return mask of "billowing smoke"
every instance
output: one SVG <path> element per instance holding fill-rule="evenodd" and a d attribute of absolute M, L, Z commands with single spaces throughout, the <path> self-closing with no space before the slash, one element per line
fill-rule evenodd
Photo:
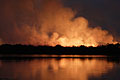
<path fill-rule="evenodd" d="M 40 3 L 38 4 L 35 1 L 34 3 L 36 3 L 34 6 L 32 3 L 33 3 L 33 0 L 30 0 L 31 3 L 25 5 L 28 7 L 23 8 L 21 12 L 23 14 L 18 16 L 17 19 L 13 17 L 14 15 L 14 14 L 10 13 L 13 19 L 12 21 L 14 22 L 11 22 L 13 27 L 12 27 L 13 29 L 10 28 L 11 30 L 9 35 L 12 34 L 9 37 L 8 34 L 4 34 L 7 35 L 3 37 L 3 39 L 6 43 L 17 44 L 22 44 L 41 45 L 47 45 L 54 46 L 60 44 L 58 45 L 67 46 L 78 46 L 82 45 L 89 46 L 96 46 L 101 44 L 114 43 L 113 40 L 113 36 L 109 34 L 109 32 L 105 30 L 103 30 L 99 27 L 95 27 L 95 28 L 90 27 L 88 21 L 83 17 L 78 17 L 76 18 L 75 16 L 77 12 L 72 10 L 71 8 L 65 7 L 62 4 L 59 0 L 40 0 Z M 40 6 L 34 9 L 35 5 L 36 5 L 39 5 Z M 28 17 L 23 17 L 22 15 L 23 15 Z M 26 1 L 23 0 L 25 4 Z M 19 12 L 19 11 L 20 10 L 16 11 Z M 20 5 L 19 7 L 21 7 Z M 18 23 L 19 21 L 19 25 Z M 27 14 L 28 13 L 30 14 Z"/>

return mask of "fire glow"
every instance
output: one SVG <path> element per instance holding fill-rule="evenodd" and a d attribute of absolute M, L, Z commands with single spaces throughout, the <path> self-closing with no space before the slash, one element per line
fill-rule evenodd
<path fill-rule="evenodd" d="M 63 5 L 58 2 L 50 1 L 52 2 L 46 2 L 43 6 L 43 10 L 44 10 L 40 15 L 40 24 L 42 21 L 42 27 L 40 29 L 41 34 L 38 34 L 38 31 L 37 33 L 35 29 L 35 33 L 39 35 L 37 37 L 38 42 L 37 43 L 38 44 L 43 45 L 47 45 L 54 46 L 58 44 L 62 46 L 78 46 L 82 45 L 89 46 L 96 46 L 100 44 L 114 43 L 113 42 L 113 36 L 107 33 L 109 32 L 105 30 L 103 30 L 99 27 L 95 27 L 95 28 L 88 27 L 88 22 L 84 17 L 80 17 L 74 18 L 76 14 L 73 10 L 69 8 L 65 8 Z M 33 36 L 31 42 L 34 46 L 35 43 L 36 45 L 36 40 L 33 41 L 33 40 L 36 35 L 31 35 Z"/>
<path fill-rule="evenodd" d="M 66 46 L 79 46 L 83 45 L 88 46 L 97 46 L 102 44 L 113 43 L 114 38 L 113 37 L 108 31 L 104 30 L 103 30 L 99 27 L 94 27 L 96 28 L 89 27 L 89 25 L 88 20 L 83 17 L 79 17 L 75 18 L 77 12 L 72 10 L 71 8 L 65 7 L 62 4 L 59 0 L 50 0 L 52 1 L 46 0 L 42 0 L 40 5 L 41 7 L 39 8 L 41 8 L 38 15 L 38 21 L 37 25 L 39 26 L 34 25 L 36 26 L 22 25 L 24 26 L 20 28 L 16 27 L 15 30 L 17 37 L 19 36 L 21 41 L 22 42 L 13 42 L 11 43 L 23 44 L 40 45 L 46 45 L 53 46 L 60 45 L 65 47 Z M 23 36 L 24 36 L 26 37 L 23 38 Z M 22 40 L 21 39 L 23 39 L 25 40 Z"/>

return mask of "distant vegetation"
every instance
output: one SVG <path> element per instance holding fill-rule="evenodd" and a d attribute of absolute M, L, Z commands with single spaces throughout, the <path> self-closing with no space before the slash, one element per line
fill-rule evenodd
<path fill-rule="evenodd" d="M 89 47 L 82 46 L 78 47 L 73 47 L 75 46 L 71 47 L 63 47 L 59 45 L 55 46 L 56 47 L 48 46 L 39 46 L 25 45 L 15 44 L 17 45 L 4 44 L 0 46 L 0 54 L 5 54 L 3 55 L 10 54 L 18 54 L 16 55 L 25 54 L 47 54 L 51 55 L 53 54 L 60 55 L 62 54 L 69 55 L 67 54 L 71 55 L 75 55 L 73 54 L 78 55 L 108 55 L 112 56 L 116 55 L 114 56 L 120 55 L 120 44 L 118 43 L 116 44 L 111 44 L 103 45 L 96 47 L 91 47 L 93 46 Z"/>

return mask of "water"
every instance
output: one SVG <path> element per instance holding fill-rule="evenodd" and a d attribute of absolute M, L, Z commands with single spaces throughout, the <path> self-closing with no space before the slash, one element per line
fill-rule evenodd
<path fill-rule="evenodd" d="M 120 80 L 120 67 L 119 58 L 110 58 L 98 56 L 86 56 L 79 56 L 79 58 L 76 57 L 78 56 L 70 56 L 72 55 L 66 57 L 65 59 L 65 55 L 60 55 L 64 57 L 64 58 L 57 58 L 57 56 L 54 56 L 54 58 L 48 57 L 50 58 L 45 58 L 45 55 L 44 58 L 35 58 L 35 55 L 34 58 L 14 58 L 0 58 L 0 80 Z"/>

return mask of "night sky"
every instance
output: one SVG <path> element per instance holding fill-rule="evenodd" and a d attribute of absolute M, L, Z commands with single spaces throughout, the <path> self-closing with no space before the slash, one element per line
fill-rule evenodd
<path fill-rule="evenodd" d="M 62 0 L 63 3 L 65 7 L 73 8 L 72 9 L 72 10 L 77 12 L 76 16 L 74 17 L 82 16 L 86 18 L 89 22 L 89 26 L 95 27 L 96 26 L 101 26 L 103 30 L 104 29 L 107 30 L 112 34 L 114 35 L 117 40 L 119 40 L 120 32 L 120 0 Z M 34 25 L 38 25 L 37 22 L 38 21 L 37 16 L 39 10 L 40 12 L 41 4 L 40 6 L 41 0 L 0 0 L 0 37 L 3 41 L 7 42 L 8 40 L 13 41 L 13 42 L 17 40 L 16 36 L 17 37 L 21 37 L 14 35 L 17 33 L 13 30 L 15 30 L 15 26 L 20 27 L 25 24 L 32 26 Z M 21 39 L 23 39 L 22 36 Z M 48 0 L 50 1 L 52 0 Z"/>
<path fill-rule="evenodd" d="M 106 29 L 110 31 L 115 35 L 119 36 L 120 34 L 120 26 L 119 28 L 120 24 L 120 0 L 67 0 L 66 2 L 67 6 L 69 6 L 78 11 L 77 17 L 78 16 L 83 16 L 88 19 L 90 25 L 91 24 L 92 26 L 96 26 L 97 25 L 103 27 L 103 29 Z"/>

